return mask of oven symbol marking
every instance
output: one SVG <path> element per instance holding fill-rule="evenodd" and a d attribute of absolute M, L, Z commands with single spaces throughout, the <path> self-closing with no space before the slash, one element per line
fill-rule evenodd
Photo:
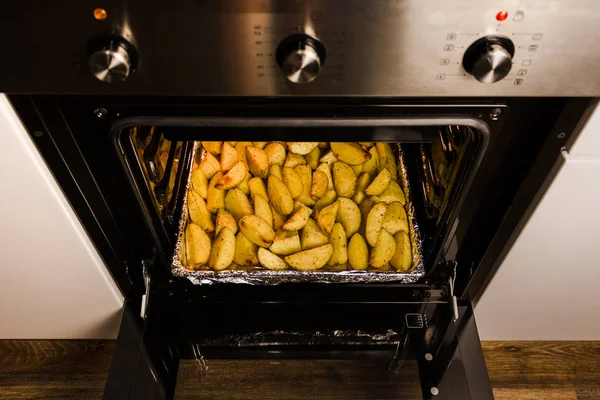
<path fill-rule="evenodd" d="M 524 79 L 515 79 L 513 83 L 515 85 L 522 85 L 524 83 Z"/>
<path fill-rule="evenodd" d="M 405 314 L 405 320 L 407 328 L 415 329 L 419 329 L 424 327 L 424 323 L 423 316 L 419 313 L 409 313 Z"/>
<path fill-rule="evenodd" d="M 436 76 L 436 80 L 445 80 L 445 74 L 437 74 Z"/>
<path fill-rule="evenodd" d="M 444 46 L 443 50 L 446 51 L 451 51 L 455 48 L 454 47 L 452 44 L 448 44 Z"/>
<path fill-rule="evenodd" d="M 526 59 L 522 61 L 522 66 L 530 66 L 532 62 L 532 60 L 530 59 Z"/>

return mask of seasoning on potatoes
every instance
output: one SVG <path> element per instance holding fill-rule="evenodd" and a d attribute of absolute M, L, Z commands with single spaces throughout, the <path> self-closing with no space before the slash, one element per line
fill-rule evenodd
<path fill-rule="evenodd" d="M 397 182 L 391 180 L 386 189 L 378 196 L 379 200 L 385 202 L 389 204 L 397 201 L 404 205 L 406 204 L 406 199 L 404 193 L 402 189 Z"/>
<path fill-rule="evenodd" d="M 224 190 L 233 188 L 238 186 L 245 178 L 247 174 L 246 163 L 239 161 L 215 184 L 215 188 Z"/>
<path fill-rule="evenodd" d="M 386 265 L 393 257 L 395 253 L 396 249 L 396 243 L 393 236 L 388 232 L 385 229 L 381 229 L 377 237 L 376 243 L 371 252 L 370 265 L 376 268 L 380 268 Z"/>
<path fill-rule="evenodd" d="M 302 182 L 302 193 L 296 199 L 309 207 L 315 205 L 315 200 L 311 197 L 312 179 L 312 171 L 308 165 L 297 165 L 294 169 L 300 177 Z"/>
<path fill-rule="evenodd" d="M 367 151 L 360 145 L 358 143 L 348 142 L 331 142 L 330 145 L 331 149 L 337 158 L 341 161 L 346 163 L 350 165 L 361 165 L 368 161 L 371 157 L 371 154 Z"/>
<path fill-rule="evenodd" d="M 345 264 L 348 260 L 347 241 L 347 237 L 346 232 L 343 227 L 341 223 L 335 223 L 331 233 L 330 242 L 333 246 L 333 250 L 331 258 L 326 262 L 331 266 Z"/>
<path fill-rule="evenodd" d="M 314 148 L 318 146 L 319 142 L 288 142 L 288 147 L 289 151 L 295 154 L 302 155 L 306 155 L 310 153 Z"/>
<path fill-rule="evenodd" d="M 276 142 L 272 142 L 265 147 L 264 150 L 268 157 L 270 165 L 278 165 L 283 166 L 286 158 L 286 151 L 284 146 L 280 143 Z"/>
<path fill-rule="evenodd" d="M 319 213 L 317 219 L 318 226 L 328 235 L 331 234 L 333 227 L 335 223 L 339 207 L 339 201 L 337 201 L 332 204 L 322 209 Z"/>
<path fill-rule="evenodd" d="M 220 164 L 218 160 L 211 154 L 207 152 L 204 155 L 199 167 L 204 173 L 207 179 L 211 179 L 220 169 Z"/>
<path fill-rule="evenodd" d="M 235 251 L 234 260 L 235 264 L 242 266 L 253 266 L 258 264 L 257 245 L 248 240 L 244 234 L 241 231 L 237 233 L 235 240 Z"/>
<path fill-rule="evenodd" d="M 254 215 L 246 215 L 240 219 L 239 224 L 240 229 L 249 241 L 257 245 L 263 247 L 269 247 L 274 239 L 275 234 L 271 226 L 263 219 Z"/>
<path fill-rule="evenodd" d="M 387 230 L 391 234 L 393 235 L 402 230 L 408 232 L 408 225 L 407 214 L 404 208 L 400 202 L 392 202 L 387 208 L 386 213 L 382 222 L 382 228 Z"/>
<path fill-rule="evenodd" d="M 273 216 L 270 204 L 268 202 L 263 196 L 259 194 L 255 194 L 253 197 L 254 209 L 254 215 L 266 221 L 269 225 L 269 226 L 273 227 Z"/>
<path fill-rule="evenodd" d="M 192 222 L 197 224 L 203 229 L 208 232 L 212 232 L 215 228 L 213 220 L 211 215 L 203 198 L 197 193 L 193 190 L 188 191 L 188 210 L 190 218 Z"/>
<path fill-rule="evenodd" d="M 403 230 L 396 233 L 394 237 L 396 245 L 396 249 L 394 255 L 390 261 L 390 264 L 396 269 L 402 271 L 407 271 L 411 268 L 412 264 L 412 257 L 410 240 L 407 232 Z"/>
<path fill-rule="evenodd" d="M 388 169 L 391 175 L 392 180 L 396 181 L 397 177 L 397 166 L 395 156 L 390 144 L 381 142 L 376 144 L 376 148 L 378 152 L 379 158 L 379 164 L 380 170 L 384 168 Z"/>
<path fill-rule="evenodd" d="M 372 246 L 375 246 L 377 241 L 378 235 L 382 228 L 382 224 L 387 208 L 387 204 L 383 202 L 378 202 L 380 203 L 375 204 L 368 214 L 366 224 L 366 232 L 365 234 L 367 242 Z"/>
<path fill-rule="evenodd" d="M 225 228 L 229 228 L 235 234 L 238 230 L 237 224 L 235 219 L 229 212 L 224 209 L 219 209 L 217 214 L 216 221 L 216 225 L 215 234 L 218 235 L 221 229 Z"/>
<path fill-rule="evenodd" d="M 192 189 L 198 193 L 202 198 L 207 199 L 208 189 L 208 180 L 201 168 L 194 168 L 191 175 L 191 179 Z"/>
<path fill-rule="evenodd" d="M 211 248 L 208 263 L 209 267 L 215 270 L 222 270 L 228 267 L 233 262 L 235 254 L 235 236 L 231 230 L 227 228 L 223 228 L 215 239 Z"/>
<path fill-rule="evenodd" d="M 212 213 L 217 213 L 218 210 L 225 207 L 225 195 L 226 191 L 219 189 L 215 187 L 217 183 L 223 176 L 223 172 L 219 171 L 215 173 L 210 181 L 207 192 L 207 199 L 206 201 L 208 210 Z"/>
<path fill-rule="evenodd" d="M 311 169 L 315 170 L 319 164 L 320 153 L 320 149 L 319 147 L 315 147 L 314 149 L 307 154 L 305 156 L 306 161 L 307 165 L 309 165 Z"/>
<path fill-rule="evenodd" d="M 262 178 L 267 178 L 268 173 L 270 164 L 269 163 L 269 159 L 265 151 L 257 147 L 249 146 L 246 149 L 246 158 L 248 163 L 248 167 L 251 173 L 255 176 Z"/>
<path fill-rule="evenodd" d="M 285 261 L 294 269 L 302 271 L 309 271 L 316 270 L 324 266 L 330 258 L 333 252 L 333 246 L 330 244 L 326 244 L 309 250 L 305 250 L 285 257 Z"/>
<path fill-rule="evenodd" d="M 356 175 L 350 166 L 344 163 L 340 162 L 334 162 L 333 167 L 333 176 L 334 186 L 337 193 L 339 197 L 347 197 L 351 198 L 354 194 L 356 182 Z"/>
<path fill-rule="evenodd" d="M 312 212 L 308 207 L 303 205 L 283 224 L 282 228 L 287 231 L 297 231 L 303 228 L 306 224 Z"/>
<path fill-rule="evenodd" d="M 323 245 L 328 243 L 328 236 L 323 233 L 315 220 L 311 218 L 309 219 L 304 227 L 301 231 L 300 235 L 301 243 L 302 250 L 306 250 Z"/>
<path fill-rule="evenodd" d="M 300 155 L 296 154 L 290 152 L 289 154 L 288 152 L 286 159 L 284 163 L 284 167 L 294 168 L 299 165 L 303 165 L 307 163 L 304 157 Z"/>
<path fill-rule="evenodd" d="M 292 212 L 294 207 L 294 203 L 289 191 L 286 185 L 277 177 L 271 174 L 268 179 L 267 190 L 268 188 L 268 196 L 270 200 L 271 204 L 278 213 L 284 215 L 288 215 Z"/>
<path fill-rule="evenodd" d="M 365 193 L 370 196 L 379 195 L 384 192 L 384 191 L 388 186 L 391 180 L 391 174 L 388 170 L 384 168 L 379 173 L 371 183 L 365 190 Z"/>
<path fill-rule="evenodd" d="M 342 197 L 338 199 L 339 206 L 336 218 L 336 221 L 341 223 L 343 226 L 347 235 L 350 237 L 355 234 L 359 230 L 361 222 L 361 214 L 358 205 L 351 200 L 350 199 Z"/>
<path fill-rule="evenodd" d="M 351 238 L 348 245 L 348 259 L 349 263 L 353 269 L 358 270 L 364 270 L 368 268 L 369 260 L 369 254 L 367 244 L 364 239 L 359 233 L 355 233 Z"/>
<path fill-rule="evenodd" d="M 244 216 L 253 214 L 253 208 L 247 196 L 238 188 L 235 188 L 228 191 L 225 197 L 225 204 L 224 208 L 238 221 Z"/>
<path fill-rule="evenodd" d="M 237 152 L 229 143 L 225 142 L 222 149 L 221 160 L 221 171 L 225 172 L 230 170 L 239 160 L 239 157 Z"/>
<path fill-rule="evenodd" d="M 258 177 L 253 177 L 248 181 L 248 185 L 251 196 L 258 194 L 264 197 L 267 201 L 269 200 L 266 186 L 264 180 Z"/>
<path fill-rule="evenodd" d="M 299 235 L 297 231 L 277 231 L 273 241 L 269 249 L 272 253 L 279 255 L 288 255 L 296 253 L 302 250 L 301 243 Z"/>
<path fill-rule="evenodd" d="M 328 178 L 326 174 L 321 171 L 317 170 L 313 172 L 311 192 L 311 197 L 316 200 L 320 198 L 324 195 L 327 190 L 328 186 Z"/>
<path fill-rule="evenodd" d="M 293 199 L 297 198 L 301 195 L 304 190 L 302 180 L 300 176 L 293 168 L 287 167 L 283 167 L 283 181 L 290 193 Z"/>
<path fill-rule="evenodd" d="M 211 240 L 204 230 L 199 225 L 192 223 L 188 223 L 185 233 L 185 251 L 187 266 L 191 267 L 205 265 L 209 259 L 211 248 Z"/>
<path fill-rule="evenodd" d="M 210 142 L 204 141 L 200 143 L 202 143 L 202 148 L 203 146 L 205 150 L 213 155 L 219 155 L 221 152 L 223 142 Z"/>
<path fill-rule="evenodd" d="M 258 259 L 261 265 L 268 269 L 273 270 L 284 270 L 288 268 L 287 263 L 280 257 L 274 254 L 270 251 L 262 247 L 258 249 Z"/>

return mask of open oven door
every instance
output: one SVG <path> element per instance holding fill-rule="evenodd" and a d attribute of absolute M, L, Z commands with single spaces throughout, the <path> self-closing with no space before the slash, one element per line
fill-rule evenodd
<path fill-rule="evenodd" d="M 140 317 L 139 302 L 128 300 L 104 394 L 104 399 L 241 398 L 279 399 L 283 398 L 414 399 L 494 399 L 470 302 L 457 303 L 458 319 L 454 320 L 454 310 L 443 290 L 430 292 L 418 287 L 403 291 L 397 288 L 353 288 L 351 296 L 343 287 L 332 290 L 341 301 L 331 302 L 332 287 L 320 288 L 313 285 L 308 293 L 307 287 L 297 286 L 272 291 L 234 288 L 190 288 L 184 300 L 179 294 L 164 288 L 157 288 L 151 294 L 145 320 Z M 280 300 L 272 303 L 268 298 L 276 292 Z"/>

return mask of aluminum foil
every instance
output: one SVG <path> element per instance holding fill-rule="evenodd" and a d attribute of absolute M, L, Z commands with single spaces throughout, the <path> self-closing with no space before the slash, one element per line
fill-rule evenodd
<path fill-rule="evenodd" d="M 424 273 L 424 264 L 422 256 L 422 243 L 411 194 L 405 156 L 402 146 L 398 144 L 396 148 L 398 156 L 397 162 L 399 183 L 403 188 L 406 199 L 406 208 L 409 225 L 413 261 L 411 270 L 405 272 L 397 271 L 393 267 L 371 268 L 362 271 L 349 269 L 341 270 L 327 266 L 315 271 L 297 271 L 293 270 L 275 271 L 258 266 L 253 267 L 232 265 L 228 269 L 220 271 L 214 271 L 207 268 L 192 270 L 185 267 L 181 260 L 184 247 L 184 234 L 188 219 L 187 196 L 184 200 L 178 234 L 172 261 L 171 271 L 174 276 L 185 278 L 197 285 L 223 283 L 258 285 L 275 285 L 286 283 L 380 283 L 388 282 L 401 283 L 415 283 Z M 199 141 L 194 144 L 194 160 L 201 159 L 203 150 Z M 191 170 L 187 181 L 186 192 L 191 189 Z"/>

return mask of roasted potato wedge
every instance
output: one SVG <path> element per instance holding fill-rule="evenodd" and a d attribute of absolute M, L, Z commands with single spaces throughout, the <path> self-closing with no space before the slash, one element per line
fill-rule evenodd
<path fill-rule="evenodd" d="M 204 155 L 204 157 L 200 163 L 199 167 L 204 173 L 207 179 L 211 179 L 220 169 L 220 164 L 218 160 L 211 154 L 207 152 Z"/>
<path fill-rule="evenodd" d="M 234 259 L 235 253 L 235 236 L 231 230 L 224 227 L 216 237 L 211 248 L 210 254 L 208 262 L 209 267 L 215 270 L 222 270 L 230 266 Z"/>
<path fill-rule="evenodd" d="M 351 238 L 348 245 L 348 257 L 349 263 L 352 268 L 356 270 L 364 270 L 368 268 L 369 262 L 369 253 L 367 244 L 363 237 L 359 233 L 355 233 Z"/>
<path fill-rule="evenodd" d="M 336 221 L 342 224 L 346 233 L 349 238 L 359 230 L 361 222 L 361 213 L 359 208 L 357 204 L 350 199 L 341 197 L 338 200 L 339 206 L 336 218 Z"/>
<path fill-rule="evenodd" d="M 267 222 L 269 226 L 273 227 L 273 216 L 270 204 L 269 203 L 266 198 L 259 194 L 255 194 L 253 197 L 254 209 L 254 215 L 261 218 Z"/>
<path fill-rule="evenodd" d="M 301 231 L 300 235 L 301 243 L 302 250 L 306 250 L 314 248 L 328 243 L 328 236 L 323 233 L 319 227 L 317 222 L 313 219 L 309 218 L 306 225 Z"/>
<path fill-rule="evenodd" d="M 302 182 L 302 191 L 301 195 L 297 197 L 297 200 L 310 207 L 315 204 L 315 200 L 311 197 L 312 179 L 312 171 L 309 166 L 304 164 L 305 165 L 297 165 L 294 169 L 300 177 Z"/>
<path fill-rule="evenodd" d="M 314 149 L 307 154 L 305 156 L 306 161 L 307 165 L 309 165 L 311 169 L 315 170 L 319 164 L 320 154 L 320 149 L 319 147 L 315 147 Z"/>
<path fill-rule="evenodd" d="M 280 179 L 282 182 L 283 180 L 282 167 L 278 165 L 271 165 L 269 169 L 269 176 L 273 175 Z"/>
<path fill-rule="evenodd" d="M 286 156 L 286 151 L 284 146 L 280 143 L 276 142 L 271 142 L 273 143 L 268 144 L 264 149 L 268 157 L 270 165 L 278 165 L 283 166 L 285 162 Z"/>
<path fill-rule="evenodd" d="M 320 163 L 325 163 L 330 166 L 335 162 L 338 161 L 338 160 L 334 153 L 331 150 L 328 152 L 319 159 Z"/>
<path fill-rule="evenodd" d="M 239 224 L 240 229 L 249 241 L 261 247 L 269 247 L 273 241 L 275 236 L 274 231 L 271 226 L 263 219 L 254 215 L 246 215 L 240 219 Z"/>
<path fill-rule="evenodd" d="M 267 190 L 265 183 L 261 178 L 257 177 L 253 177 L 248 181 L 248 185 L 251 196 L 258 194 L 264 197 L 267 201 L 269 200 Z"/>
<path fill-rule="evenodd" d="M 379 154 L 376 147 L 372 147 L 368 150 L 372 157 L 363 165 L 363 172 L 368 173 L 372 180 L 377 176 L 379 170 Z"/>
<path fill-rule="evenodd" d="M 377 202 L 372 198 L 367 197 L 359 204 L 359 208 L 361 213 L 361 223 L 359 231 L 364 238 L 366 235 L 366 226 L 368 215 L 373 207 Z"/>
<path fill-rule="evenodd" d="M 234 260 L 235 264 L 242 266 L 252 266 L 257 265 L 259 261 L 257 253 L 257 245 L 248 240 L 244 234 L 240 230 L 237 234 L 235 238 L 235 251 Z"/>
<path fill-rule="evenodd" d="M 327 191 L 326 191 L 325 195 L 321 198 L 317 200 L 313 208 L 315 217 L 319 215 L 317 214 L 324 208 L 334 203 L 337 199 L 337 193 L 332 189 Z"/>
<path fill-rule="evenodd" d="M 264 149 L 266 146 L 268 142 L 253 142 L 254 146 L 260 149 Z"/>
<path fill-rule="evenodd" d="M 233 166 L 237 164 L 239 160 L 238 152 L 227 142 L 225 142 L 222 148 L 220 168 L 224 172 L 228 171 L 233 168 Z"/>
<path fill-rule="evenodd" d="M 295 154 L 302 155 L 306 155 L 310 153 L 314 148 L 318 146 L 319 142 L 289 142 L 287 143 L 288 147 L 288 150 L 293 153 Z"/>
<path fill-rule="evenodd" d="M 251 179 L 252 176 L 247 170 L 245 178 L 240 183 L 237 187 L 238 188 L 247 195 L 251 193 L 250 192 L 248 185 L 250 179 Z"/>
<path fill-rule="evenodd" d="M 412 260 L 411 245 L 409 237 L 407 231 L 401 230 L 394 235 L 396 247 L 394 255 L 390 260 L 390 264 L 396 269 L 402 271 L 408 271 L 412 266 Z"/>
<path fill-rule="evenodd" d="M 316 270 L 323 267 L 331 257 L 333 250 L 333 246 L 330 244 L 326 244 L 309 250 L 305 250 L 285 257 L 285 261 L 294 269 L 302 271 L 309 271 Z"/>
<path fill-rule="evenodd" d="M 221 154 L 223 142 L 212 142 L 204 141 L 200 143 L 202 143 L 202 148 L 203 146 L 205 150 L 213 155 L 217 155 Z"/>
<path fill-rule="evenodd" d="M 202 197 L 197 193 L 193 190 L 188 191 L 188 210 L 190 218 L 192 222 L 198 225 L 207 232 L 211 232 L 215 230 L 215 226 L 213 221 L 212 216 L 207 207 L 206 203 Z"/>
<path fill-rule="evenodd" d="M 283 224 L 282 228 L 287 231 L 297 231 L 303 228 L 306 224 L 312 212 L 308 207 L 303 205 Z"/>
<path fill-rule="evenodd" d="M 357 178 L 354 172 L 351 167 L 344 163 L 340 162 L 335 162 L 333 165 L 333 176 L 334 186 L 337 193 L 339 197 L 346 197 L 351 198 L 354 194 L 356 183 Z"/>
<path fill-rule="evenodd" d="M 402 189 L 398 184 L 398 183 L 394 181 L 390 181 L 386 189 L 378 196 L 379 200 L 385 202 L 389 204 L 397 201 L 404 205 L 406 204 L 406 198 Z"/>
<path fill-rule="evenodd" d="M 329 184 L 327 175 L 321 171 L 317 170 L 313 172 L 311 192 L 311 197 L 316 200 L 324 196 L 324 195 L 327 190 Z"/>
<path fill-rule="evenodd" d="M 282 227 L 285 222 L 286 222 L 287 218 L 283 215 L 277 212 L 274 208 L 272 204 L 271 205 L 272 212 L 273 218 L 273 228 L 276 230 Z"/>
<path fill-rule="evenodd" d="M 248 163 L 248 167 L 251 173 L 255 176 L 262 178 L 267 178 L 270 164 L 269 163 L 269 159 L 265 151 L 257 147 L 252 146 L 248 146 L 246 149 L 246 158 Z"/>
<path fill-rule="evenodd" d="M 391 180 L 391 173 L 385 168 L 383 168 L 369 186 L 365 189 L 365 193 L 370 196 L 377 196 L 384 192 L 384 191 L 388 186 Z"/>
<path fill-rule="evenodd" d="M 268 192 L 268 196 L 270 200 L 271 204 L 278 213 L 284 215 L 288 215 L 293 212 L 294 207 L 294 203 L 289 191 L 287 187 L 277 176 L 271 175 L 268 179 L 268 185 L 267 183 Z"/>
<path fill-rule="evenodd" d="M 370 149 L 374 144 L 374 142 L 357 142 L 361 145 L 367 149 Z"/>
<path fill-rule="evenodd" d="M 371 157 L 371 154 L 367 151 L 360 145 L 358 143 L 348 142 L 331 142 L 330 146 L 337 159 L 350 165 L 361 165 L 368 161 Z"/>
<path fill-rule="evenodd" d="M 293 168 L 287 167 L 283 167 L 283 181 L 290 193 L 293 199 L 297 198 L 301 195 L 304 190 L 302 180 L 300 176 Z"/>
<path fill-rule="evenodd" d="M 188 223 L 185 233 L 185 251 L 187 266 L 190 267 L 200 266 L 207 263 L 210 255 L 211 247 L 211 240 L 204 230 L 199 225 L 192 223 Z"/>
<path fill-rule="evenodd" d="M 328 265 L 332 266 L 336 265 L 345 264 L 348 260 L 347 237 L 346 232 L 343 227 L 341 223 L 335 223 L 329 241 L 333 247 L 333 251 L 331 256 L 327 263 Z"/>
<path fill-rule="evenodd" d="M 328 235 L 330 235 L 334 226 L 340 205 L 339 200 L 332 204 L 322 209 L 319 213 L 317 217 L 317 222 L 319 227 Z"/>
<path fill-rule="evenodd" d="M 397 180 L 397 165 L 395 156 L 393 151 L 389 143 L 382 143 L 380 142 L 376 144 L 376 148 L 378 152 L 379 158 L 379 166 L 380 170 L 384 169 L 388 169 L 391 175 L 391 180 Z"/>
<path fill-rule="evenodd" d="M 388 264 L 393 257 L 395 253 L 396 249 L 396 243 L 393 236 L 388 232 L 384 229 L 381 229 L 377 237 L 376 243 L 371 252 L 370 263 L 371 267 L 380 268 Z"/>
<path fill-rule="evenodd" d="M 237 142 L 235 146 L 235 149 L 238 154 L 238 157 L 240 161 L 242 161 L 248 165 L 246 157 L 246 148 L 249 146 L 253 146 L 252 142 Z"/>
<path fill-rule="evenodd" d="M 409 230 L 406 210 L 405 209 L 400 202 L 394 202 L 389 204 L 387 208 L 386 213 L 382 222 L 382 228 L 387 230 L 391 234 L 393 235 L 402 230 L 408 232 Z"/>
<path fill-rule="evenodd" d="M 225 204 L 224 208 L 238 221 L 244 216 L 253 214 L 253 208 L 246 194 L 244 194 L 239 188 L 235 188 L 228 191 L 225 197 Z"/>
<path fill-rule="evenodd" d="M 302 250 L 301 243 L 299 235 L 297 231 L 278 231 L 269 249 L 269 250 L 275 254 L 284 256 L 296 253 Z"/>
<path fill-rule="evenodd" d="M 307 163 L 304 157 L 300 155 L 289 152 L 284 163 L 284 167 L 293 168 L 294 168 L 299 165 L 303 165 Z"/>
<path fill-rule="evenodd" d="M 229 189 L 236 187 L 246 178 L 247 172 L 247 168 L 245 162 L 239 161 L 215 184 L 215 188 L 224 190 Z"/>
<path fill-rule="evenodd" d="M 375 204 L 368 214 L 366 224 L 366 234 L 365 234 L 367 242 L 372 246 L 375 246 L 377 242 L 377 239 L 382 228 L 382 224 L 385 214 L 387 210 L 387 204 L 384 202 L 379 202 Z"/>
<path fill-rule="evenodd" d="M 366 197 L 365 190 L 369 185 L 371 180 L 370 176 L 367 172 L 363 172 L 358 176 L 354 195 L 352 199 L 356 204 L 360 204 L 364 199 Z"/>
<path fill-rule="evenodd" d="M 321 163 L 317 168 L 318 171 L 322 171 L 327 176 L 328 180 L 328 190 L 333 190 L 334 188 L 333 177 L 331 171 L 330 165 L 326 163 Z"/>
<path fill-rule="evenodd" d="M 217 214 L 216 221 L 216 225 L 215 234 L 218 235 L 223 228 L 228 228 L 235 234 L 238 230 L 237 224 L 235 219 L 229 212 L 224 209 L 219 209 Z"/>
<path fill-rule="evenodd" d="M 209 182 L 208 179 L 204 173 L 201 168 L 194 168 L 192 172 L 191 179 L 192 186 L 193 190 L 197 193 L 204 199 L 206 199 L 208 194 L 208 186 Z"/>
<path fill-rule="evenodd" d="M 288 268 L 287 263 L 280 257 L 274 254 L 270 251 L 262 247 L 258 249 L 258 259 L 261 265 L 266 268 L 272 270 L 284 270 Z"/>
<path fill-rule="evenodd" d="M 212 178 L 210 181 L 207 192 L 207 206 L 208 210 L 212 213 L 217 213 L 218 209 L 225 207 L 225 190 L 218 189 L 215 187 L 217 183 L 223 177 L 223 173 L 219 170 Z"/>

